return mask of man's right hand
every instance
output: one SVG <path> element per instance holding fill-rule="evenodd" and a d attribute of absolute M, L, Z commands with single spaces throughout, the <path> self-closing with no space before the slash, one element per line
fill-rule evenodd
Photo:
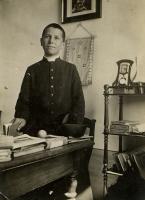
<path fill-rule="evenodd" d="M 12 121 L 12 122 L 15 126 L 17 123 L 18 126 L 17 131 L 21 131 L 21 130 L 26 124 L 26 120 L 22 118 L 14 118 Z"/>

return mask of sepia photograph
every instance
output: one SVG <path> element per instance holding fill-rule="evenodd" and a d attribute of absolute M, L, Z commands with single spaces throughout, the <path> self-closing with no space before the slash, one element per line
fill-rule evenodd
<path fill-rule="evenodd" d="M 86 10 L 91 10 L 91 1 L 85 0 L 72 0 L 72 13 L 81 12 L 85 11 Z"/>
<path fill-rule="evenodd" d="M 145 0 L 139 0 L 37 0 L 0 0 L 0 131 L 0 200 L 145 200 L 145 52 Z"/>
<path fill-rule="evenodd" d="M 62 23 L 69 23 L 73 22 L 86 20 L 90 19 L 99 18 L 101 17 L 101 10 L 102 0 L 67 0 L 62 0 Z"/>

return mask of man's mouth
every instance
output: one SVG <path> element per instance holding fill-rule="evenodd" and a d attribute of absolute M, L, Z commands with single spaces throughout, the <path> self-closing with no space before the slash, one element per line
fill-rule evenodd
<path fill-rule="evenodd" d="M 47 48 L 56 48 L 53 46 L 47 46 Z"/>

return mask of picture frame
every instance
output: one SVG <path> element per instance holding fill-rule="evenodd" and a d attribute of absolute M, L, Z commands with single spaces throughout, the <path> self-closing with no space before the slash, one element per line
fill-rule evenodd
<path fill-rule="evenodd" d="M 64 23 L 68 23 L 80 21 L 92 19 L 99 18 L 101 17 L 101 10 L 102 0 L 62 0 L 62 17 L 61 21 L 64 25 Z"/>

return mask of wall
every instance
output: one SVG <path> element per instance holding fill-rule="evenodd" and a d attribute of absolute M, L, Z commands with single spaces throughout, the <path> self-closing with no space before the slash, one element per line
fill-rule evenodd
<path fill-rule="evenodd" d="M 117 69 L 116 61 L 125 58 L 134 60 L 137 56 L 137 69 L 138 71 L 137 80 L 145 81 L 145 72 L 144 63 L 145 59 L 144 55 L 145 39 L 144 34 L 145 36 L 145 15 L 144 17 L 145 4 L 144 0 L 102 0 L 102 18 L 98 19 L 88 20 L 81 22 L 85 28 L 89 30 L 95 37 L 93 79 L 93 84 L 87 87 L 84 87 L 84 91 L 86 102 L 86 116 L 97 119 L 95 134 L 95 147 L 99 148 L 103 148 L 103 130 L 104 108 L 103 85 L 106 84 L 111 84 L 115 80 Z M 0 30 L 0 72 L 1 70 L 0 79 L 0 107 L 3 111 L 2 120 L 6 122 L 13 118 L 14 108 L 17 97 L 23 76 L 27 66 L 33 63 L 41 58 L 43 54 L 42 50 L 39 44 L 39 40 L 43 27 L 50 22 L 60 22 L 60 0 L 24 0 L 0 0 L 0 23 L 2 28 Z M 132 100 L 133 99 L 126 99 L 125 108 L 126 106 L 125 117 L 127 118 L 144 120 L 145 116 L 144 103 L 144 99 L 138 100 L 137 98 Z M 118 115 L 117 109 L 118 105 L 117 99 L 115 97 L 110 103 L 110 116 L 111 120 L 116 119 Z M 64 24 L 63 26 L 69 36 L 73 33 L 78 23 L 72 23 L 68 24 Z M 113 149 L 117 149 L 117 138 L 111 136 L 109 148 Z M 136 105 L 139 100 L 139 106 Z"/>
<path fill-rule="evenodd" d="M 14 108 L 21 84 L 24 73 L 27 67 L 33 63 L 41 59 L 43 55 L 43 51 L 40 45 L 41 32 L 46 25 L 54 21 L 58 22 L 60 6 L 57 0 L 40 0 L 24 0 L 26 1 L 18 0 L 0 0 L 0 22 L 1 26 L 0 33 L 0 79 L 0 108 L 3 111 L 2 118 L 3 123 L 7 122 L 13 118 Z"/>
<path fill-rule="evenodd" d="M 112 84 L 116 77 L 117 72 L 117 68 L 116 61 L 126 58 L 131 59 L 135 61 L 135 57 L 137 57 L 137 69 L 138 73 L 137 76 L 136 81 L 145 81 L 144 73 L 145 75 L 144 60 L 145 62 L 144 54 L 145 40 L 144 35 L 145 31 L 144 22 L 144 14 L 145 2 L 141 0 L 138 2 L 134 0 L 131 1 L 127 0 L 102 0 L 102 18 L 95 20 L 84 21 L 82 24 L 93 34 L 95 35 L 95 48 L 94 59 L 93 80 L 93 84 L 85 88 L 84 89 L 86 100 L 86 114 L 90 117 L 95 118 L 97 121 L 96 125 L 95 140 L 96 144 L 94 145 L 98 148 L 103 148 L 103 137 L 104 109 L 104 105 L 103 88 L 104 84 Z M 144 100 L 142 97 L 141 99 L 135 98 L 133 99 L 129 98 L 125 100 L 124 108 L 125 106 L 124 115 L 125 119 L 139 120 L 144 121 L 145 119 Z M 118 118 L 118 98 L 111 98 L 110 105 L 110 120 L 114 120 Z M 114 150 L 118 148 L 118 138 L 114 136 L 109 138 L 109 148 Z M 74 30 L 74 23 L 69 25 L 65 25 L 66 30 L 70 31 Z M 130 139 L 124 143 L 127 145 L 132 145 L 138 141 L 136 139 L 131 141 L 131 144 L 129 144 Z M 132 66 L 136 69 L 136 63 Z M 133 69 L 134 73 L 135 69 Z"/>

